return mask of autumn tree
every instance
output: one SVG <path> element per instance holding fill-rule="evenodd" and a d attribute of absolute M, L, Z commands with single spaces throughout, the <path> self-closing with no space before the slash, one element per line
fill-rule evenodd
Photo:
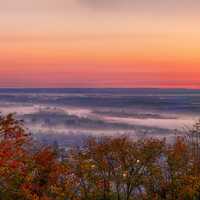
<path fill-rule="evenodd" d="M 60 154 L 59 145 L 56 147 L 45 146 L 41 146 L 31 138 L 31 136 L 24 127 L 22 121 L 17 120 L 12 114 L 0 117 L 0 199 L 5 200 L 106 200 L 196 200 L 200 199 L 200 153 L 199 139 L 200 127 L 197 123 L 186 137 L 178 137 L 171 143 L 166 143 L 165 140 L 151 139 L 144 139 L 135 141 L 128 137 L 102 137 L 90 138 L 86 141 L 84 146 L 72 148 L 65 153 Z M 59 156 L 62 155 L 62 160 Z"/>

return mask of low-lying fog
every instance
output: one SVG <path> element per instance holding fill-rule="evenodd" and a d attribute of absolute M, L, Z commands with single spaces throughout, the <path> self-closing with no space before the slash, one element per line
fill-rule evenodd
<path fill-rule="evenodd" d="M 53 94 L 41 93 L 37 94 L 23 93 L 6 93 L 0 94 L 0 110 L 2 114 L 15 113 L 18 118 L 24 120 L 25 125 L 33 134 L 33 136 L 48 144 L 57 141 L 61 144 L 79 144 L 83 138 L 93 135 L 97 136 L 108 135 L 122 135 L 126 134 L 133 138 L 148 137 L 163 137 L 169 140 L 174 137 L 175 133 L 182 133 L 187 129 L 191 128 L 193 124 L 197 121 L 200 110 L 200 106 L 198 103 L 200 99 L 199 95 L 174 95 L 166 94 L 156 95 L 112 94 L 89 94 L 85 93 L 77 94 L 61 94 L 57 93 Z"/>

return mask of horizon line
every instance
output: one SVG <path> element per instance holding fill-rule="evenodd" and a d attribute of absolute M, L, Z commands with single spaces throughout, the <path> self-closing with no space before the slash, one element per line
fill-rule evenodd
<path fill-rule="evenodd" d="M 0 87 L 0 91 L 2 89 L 20 89 L 18 90 L 23 89 L 84 89 L 82 90 L 87 89 L 116 89 L 144 89 L 148 90 L 149 88 L 149 90 L 153 89 L 157 90 L 158 89 L 167 90 L 171 89 L 169 90 L 200 90 L 200 88 L 188 87 Z"/>

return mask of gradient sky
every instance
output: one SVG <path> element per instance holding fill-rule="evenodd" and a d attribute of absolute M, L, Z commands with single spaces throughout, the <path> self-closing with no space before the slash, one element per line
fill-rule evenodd
<path fill-rule="evenodd" d="M 0 0 L 0 87 L 173 87 L 200 88 L 200 0 L 13 0 Z"/>

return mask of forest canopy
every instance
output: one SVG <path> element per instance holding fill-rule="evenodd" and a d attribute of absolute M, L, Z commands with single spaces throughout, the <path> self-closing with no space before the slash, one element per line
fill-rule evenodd
<path fill-rule="evenodd" d="M 43 146 L 36 142 L 28 132 L 21 121 L 17 120 L 12 114 L 0 117 L 0 199 L 7 200 L 116 200 L 153 200 L 173 200 L 177 199 L 184 200 L 196 200 L 200 198 L 200 126 L 198 122 L 192 130 L 188 131 L 187 135 L 181 137 L 177 137 L 173 143 L 168 143 L 164 140 L 149 138 L 135 141 L 126 136 L 114 137 L 89 138 L 84 144 L 84 146 L 71 148 L 64 152 L 57 146 Z"/>

